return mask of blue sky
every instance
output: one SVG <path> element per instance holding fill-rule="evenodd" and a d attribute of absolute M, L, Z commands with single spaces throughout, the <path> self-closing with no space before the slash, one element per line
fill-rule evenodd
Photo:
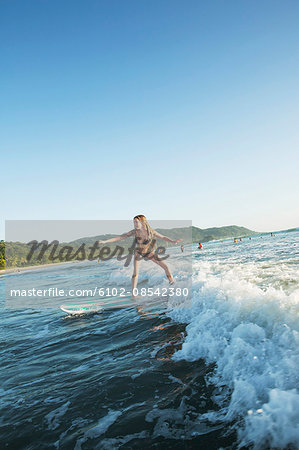
<path fill-rule="evenodd" d="M 149 219 L 192 219 L 195 226 L 203 227 L 237 224 L 259 231 L 273 230 L 299 226 L 298 195 L 298 155 L 299 1 L 204 1 L 122 0 L 92 1 L 39 0 L 10 1 L 0 1 L 1 94 L 0 135 L 2 169 L 2 219 L 128 219 L 143 212 Z M 4 237 L 4 221 L 1 221 L 0 236 Z"/>

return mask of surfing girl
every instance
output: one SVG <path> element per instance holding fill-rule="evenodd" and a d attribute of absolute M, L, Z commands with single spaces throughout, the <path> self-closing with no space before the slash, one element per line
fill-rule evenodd
<path fill-rule="evenodd" d="M 138 283 L 139 265 L 140 259 L 145 258 L 149 259 L 163 268 L 170 284 L 174 283 L 173 277 L 167 265 L 163 260 L 159 259 L 157 255 L 154 251 L 154 238 L 158 238 L 170 243 L 175 244 L 183 240 L 181 239 L 173 240 L 159 233 L 150 226 L 145 216 L 143 215 L 138 215 L 133 218 L 134 225 L 134 229 L 119 236 L 106 240 L 99 240 L 97 244 L 106 244 L 120 241 L 133 236 L 135 237 L 136 247 L 134 253 L 134 269 L 132 277 L 132 295 Z"/>

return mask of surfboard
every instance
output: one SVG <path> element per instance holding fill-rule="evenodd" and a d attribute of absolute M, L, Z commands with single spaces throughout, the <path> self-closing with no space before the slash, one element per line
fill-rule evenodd
<path fill-rule="evenodd" d="M 128 296 L 110 297 L 102 298 L 101 300 L 94 302 L 74 303 L 60 306 L 60 309 L 68 314 L 73 315 L 88 314 L 100 312 L 105 309 L 124 308 L 136 305 L 135 301 L 131 299 L 131 295 L 126 295 Z"/>
<path fill-rule="evenodd" d="M 100 311 L 103 309 L 102 306 L 96 304 L 90 305 L 83 304 L 81 305 L 62 305 L 61 304 L 60 309 L 64 312 L 71 315 L 77 315 L 82 314 L 95 313 Z"/>

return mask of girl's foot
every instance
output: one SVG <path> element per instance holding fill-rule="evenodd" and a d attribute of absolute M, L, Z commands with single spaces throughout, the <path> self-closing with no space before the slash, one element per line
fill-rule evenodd
<path fill-rule="evenodd" d="M 175 283 L 174 279 L 172 275 L 167 275 L 167 277 L 169 280 L 169 284 L 172 285 Z"/>

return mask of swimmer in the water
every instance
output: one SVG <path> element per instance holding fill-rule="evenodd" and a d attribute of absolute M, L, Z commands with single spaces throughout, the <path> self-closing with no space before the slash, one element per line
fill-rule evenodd
<path fill-rule="evenodd" d="M 199 241 L 198 248 L 198 249 L 202 250 L 203 247 L 201 243 Z"/>

